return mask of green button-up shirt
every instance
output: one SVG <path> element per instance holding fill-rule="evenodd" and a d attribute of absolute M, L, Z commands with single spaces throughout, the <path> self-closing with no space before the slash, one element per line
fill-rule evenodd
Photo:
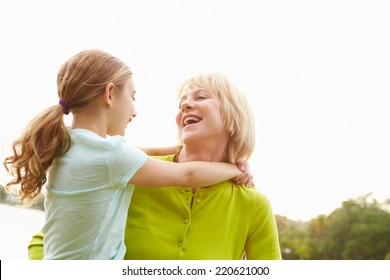
<path fill-rule="evenodd" d="M 226 181 L 206 188 L 198 189 L 194 194 L 190 188 L 177 187 L 159 188 L 146 188 L 136 187 L 129 210 L 125 236 L 125 243 L 128 249 L 124 259 L 130 259 L 203 260 L 239 260 L 245 255 L 245 259 L 263 259 L 268 260 L 281 259 L 277 229 L 273 212 L 268 199 L 256 189 L 234 184 L 230 181 Z M 164 156 L 163 160 L 173 161 L 174 156 Z"/>

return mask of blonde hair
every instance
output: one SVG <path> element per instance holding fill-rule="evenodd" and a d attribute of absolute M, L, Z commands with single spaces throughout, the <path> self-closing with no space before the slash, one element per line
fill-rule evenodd
<path fill-rule="evenodd" d="M 235 163 L 241 160 L 248 160 L 252 154 L 255 146 L 255 130 L 254 117 L 248 101 L 243 93 L 231 83 L 227 77 L 218 73 L 201 73 L 203 74 L 198 74 L 186 80 L 179 89 L 179 99 L 186 88 L 193 88 L 195 85 L 209 90 L 218 96 L 221 102 L 221 111 L 224 127 L 229 134 L 230 135 L 225 153 L 225 162 Z M 179 144 L 182 145 L 181 138 L 179 134 Z"/>
<path fill-rule="evenodd" d="M 71 145 L 69 132 L 65 124 L 63 115 L 83 107 L 95 99 L 104 92 L 106 85 L 114 81 L 117 88 L 121 88 L 126 81 L 132 74 L 131 70 L 121 61 L 108 53 L 98 50 L 85 50 L 72 57 L 61 66 L 57 78 L 57 85 L 60 104 L 48 108 L 33 119 L 22 134 L 12 145 L 13 155 L 6 157 L 4 161 L 5 169 L 15 178 L 5 185 L 8 191 L 11 186 L 20 184 L 19 194 L 22 202 L 28 204 L 36 200 L 47 180 L 47 173 L 56 158 L 67 152 Z"/>

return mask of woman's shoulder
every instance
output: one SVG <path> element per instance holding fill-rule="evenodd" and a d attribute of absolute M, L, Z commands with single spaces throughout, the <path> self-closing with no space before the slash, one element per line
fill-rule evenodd
<path fill-rule="evenodd" d="M 252 208 L 257 208 L 258 210 L 271 209 L 270 200 L 266 194 L 261 188 L 252 186 L 248 187 L 242 184 L 240 185 L 235 184 L 231 181 L 227 181 L 219 186 L 224 192 L 230 192 L 238 203 L 242 203 Z"/>
<path fill-rule="evenodd" d="M 267 197 L 265 193 L 264 193 L 262 189 L 254 186 L 246 186 L 243 184 L 236 184 L 230 181 L 226 181 L 225 183 L 229 184 L 232 191 L 245 197 L 252 199 L 256 198 L 257 199 L 267 199 Z"/>

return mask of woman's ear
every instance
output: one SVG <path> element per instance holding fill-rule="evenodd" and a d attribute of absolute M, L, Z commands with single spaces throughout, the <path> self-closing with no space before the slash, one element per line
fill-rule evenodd
<path fill-rule="evenodd" d="M 112 107 L 113 97 L 113 93 L 115 90 L 115 84 L 113 83 L 109 83 L 105 88 L 103 95 L 103 99 L 105 104 L 110 108 Z"/>

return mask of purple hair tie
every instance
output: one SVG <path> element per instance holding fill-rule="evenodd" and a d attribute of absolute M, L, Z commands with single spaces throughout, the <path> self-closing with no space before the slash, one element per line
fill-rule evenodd
<path fill-rule="evenodd" d="M 66 115 L 70 114 L 69 113 L 69 107 L 68 105 L 64 100 L 60 99 L 59 102 L 59 106 L 60 104 L 63 108 L 63 113 Z"/>

